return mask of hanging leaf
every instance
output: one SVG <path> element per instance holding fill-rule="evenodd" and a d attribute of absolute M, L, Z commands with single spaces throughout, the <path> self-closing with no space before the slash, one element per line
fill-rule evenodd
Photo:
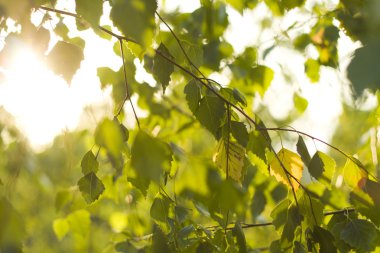
<path fill-rule="evenodd" d="M 80 15 L 93 26 L 95 27 L 99 24 L 100 18 L 103 12 L 103 0 L 75 0 L 76 4 L 76 13 Z"/>
<path fill-rule="evenodd" d="M 334 160 L 330 157 L 324 153 L 320 151 L 317 151 L 314 155 L 310 162 L 308 166 L 309 172 L 314 178 L 318 179 L 322 179 L 321 182 L 324 183 L 328 186 L 330 186 L 331 182 L 335 169 L 336 164 Z"/>
<path fill-rule="evenodd" d="M 187 105 L 188 103 L 189 108 L 194 115 L 198 109 L 201 98 L 201 91 L 199 85 L 197 81 L 193 79 L 185 86 L 184 91 L 184 92 L 186 95 Z"/>
<path fill-rule="evenodd" d="M 152 205 L 150 209 L 150 213 L 151 217 L 158 221 L 166 222 L 166 221 L 168 218 L 169 213 L 169 209 L 171 202 L 168 198 L 160 194 L 160 195 L 154 198 Z"/>
<path fill-rule="evenodd" d="M 361 170 L 358 165 L 351 160 L 352 159 L 347 158 L 346 162 L 343 169 L 343 175 L 344 181 L 349 187 L 354 188 L 360 187 L 360 184 L 358 183 L 362 182 L 363 178 L 367 178 L 367 176 L 364 171 Z"/>
<path fill-rule="evenodd" d="M 297 143 L 297 149 L 298 155 L 299 153 L 304 164 L 309 164 L 311 158 L 306 145 L 302 137 L 303 136 L 299 136 Z"/>
<path fill-rule="evenodd" d="M 120 127 L 119 123 L 117 121 L 108 119 L 105 119 L 99 123 L 95 131 L 95 140 L 96 144 L 107 149 L 110 155 L 111 154 L 114 159 L 120 159 L 122 150 L 124 145 L 123 138 L 123 134 Z"/>
<path fill-rule="evenodd" d="M 234 227 L 232 230 L 232 234 L 236 239 L 237 244 L 238 248 L 238 252 L 241 253 L 245 253 L 249 252 L 247 250 L 246 240 L 245 237 L 244 232 L 239 222 L 236 222 Z"/>
<path fill-rule="evenodd" d="M 215 154 L 214 161 L 218 167 L 236 181 L 241 182 L 242 178 L 242 171 L 244 164 L 245 150 L 242 146 L 235 142 L 229 141 L 228 143 L 223 139 L 221 139 L 218 144 L 217 153 Z M 226 172 L 228 168 L 228 173 Z"/>
<path fill-rule="evenodd" d="M 243 122 L 231 121 L 231 133 L 232 135 L 237 141 L 241 146 L 246 147 L 248 143 L 249 137 L 249 135 L 246 127 L 244 123 Z"/>
<path fill-rule="evenodd" d="M 83 49 L 73 44 L 61 41 L 58 41 L 50 52 L 47 56 L 47 61 L 52 70 L 58 75 L 62 76 L 68 83 L 70 83 L 74 75 L 80 67 L 81 62 L 84 58 Z"/>
<path fill-rule="evenodd" d="M 136 174 L 135 180 L 143 180 L 144 184 L 140 185 L 140 190 L 145 191 L 150 182 L 152 181 L 159 185 L 162 175 L 170 169 L 170 164 L 172 160 L 172 153 L 168 145 L 149 135 L 145 131 L 140 130 L 137 134 L 133 143 L 131 150 L 131 164 Z"/>
<path fill-rule="evenodd" d="M 165 93 L 165 89 L 169 84 L 170 80 L 170 76 L 174 70 L 174 65 L 162 56 L 156 53 L 153 60 L 153 67 L 152 72 L 157 81 L 162 85 L 163 89 L 163 93 Z M 169 51 L 163 43 L 161 43 L 157 50 L 159 52 L 165 56 L 171 59 L 173 59 Z"/>
<path fill-rule="evenodd" d="M 282 148 L 277 154 L 278 160 L 275 156 L 270 164 L 270 171 L 271 175 L 275 176 L 278 181 L 283 183 L 289 187 L 293 187 L 296 191 L 300 187 L 295 178 L 299 181 L 301 179 L 303 170 L 303 164 L 300 156 L 292 151 Z M 286 174 L 282 166 L 282 164 L 285 168 L 294 178 Z"/>
<path fill-rule="evenodd" d="M 224 102 L 219 98 L 214 96 L 206 96 L 201 99 L 198 109 L 195 114 L 196 117 L 203 126 L 208 130 L 216 137 L 218 136 L 218 129 L 222 124 L 226 111 L 224 106 Z"/>
<path fill-rule="evenodd" d="M 132 0 L 128 1 L 111 1 L 112 8 L 110 13 L 110 17 L 113 23 L 124 35 L 133 39 L 145 47 L 151 45 L 154 34 L 155 24 L 155 12 L 157 8 L 157 4 L 156 0 Z"/>
<path fill-rule="evenodd" d="M 379 238 L 379 232 L 375 226 L 370 222 L 366 220 L 360 219 L 353 219 L 347 224 L 341 232 L 341 239 L 351 246 L 361 251 L 369 252 L 374 250 L 377 245 L 377 241 Z"/>
<path fill-rule="evenodd" d="M 81 163 L 82 173 L 85 175 L 89 173 L 90 172 L 94 172 L 95 174 L 98 170 L 99 164 L 91 150 L 87 152 L 82 159 Z"/>
<path fill-rule="evenodd" d="M 59 219 L 55 219 L 53 223 L 53 230 L 58 240 L 62 240 L 69 231 L 70 227 L 68 222 L 66 219 L 62 218 L 57 218 Z"/>
<path fill-rule="evenodd" d="M 297 194 L 299 209 L 300 214 L 304 216 L 304 220 L 309 227 L 316 226 L 318 226 L 322 224 L 324 216 L 323 213 L 324 206 L 321 202 L 316 199 L 312 197 L 311 197 L 306 193 L 302 191 Z"/>
<path fill-rule="evenodd" d="M 263 65 L 259 65 L 255 67 L 254 67 L 251 72 L 251 78 L 252 82 L 248 84 L 253 86 L 255 90 L 257 90 L 260 95 L 263 96 L 266 91 L 269 87 L 274 77 L 274 71 L 268 67 Z"/>
<path fill-rule="evenodd" d="M 301 96 L 298 93 L 294 93 L 293 99 L 294 105 L 298 112 L 300 113 L 304 113 L 308 106 L 308 102 L 305 98 Z"/>
<path fill-rule="evenodd" d="M 320 69 L 320 63 L 316 60 L 310 58 L 306 60 L 305 65 L 305 72 L 308 77 L 312 83 L 318 82 L 320 77 L 319 75 Z"/>
<path fill-rule="evenodd" d="M 314 239 L 320 246 L 320 252 L 324 252 L 335 253 L 337 252 L 337 250 L 333 242 L 335 241 L 334 238 L 334 236 L 327 230 L 318 226 L 315 226 L 313 229 L 313 235 Z"/>
<path fill-rule="evenodd" d="M 79 190 L 81 191 L 82 195 L 88 204 L 92 203 L 93 202 L 98 199 L 105 189 L 105 188 L 102 182 L 96 175 L 94 172 L 90 172 L 81 178 L 78 182 Z"/>

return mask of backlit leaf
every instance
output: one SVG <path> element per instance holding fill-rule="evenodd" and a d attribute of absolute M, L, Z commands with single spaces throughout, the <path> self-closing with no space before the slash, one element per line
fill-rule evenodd
<path fill-rule="evenodd" d="M 55 219 L 53 223 L 53 230 L 55 234 L 58 239 L 58 240 L 62 240 L 69 231 L 70 227 L 68 222 L 67 220 L 62 218 L 57 218 L 59 219 Z"/>
<path fill-rule="evenodd" d="M 356 188 L 360 186 L 359 184 L 363 178 L 366 178 L 367 176 L 359 167 L 356 163 L 354 163 L 351 159 L 347 158 L 346 162 L 343 169 L 343 174 L 344 182 L 349 186 L 352 188 Z"/>
<path fill-rule="evenodd" d="M 121 30 L 124 35 L 133 39 L 145 47 L 149 46 L 152 42 L 155 26 L 155 19 L 154 15 L 157 8 L 157 4 L 156 0 L 133 0 L 125 1 L 117 0 L 112 2 L 112 8 L 110 13 L 110 17 L 116 27 Z"/>
<path fill-rule="evenodd" d="M 89 172 L 93 172 L 96 173 L 98 169 L 99 165 L 98 161 L 96 159 L 95 155 L 93 154 L 91 150 L 87 152 L 82 159 L 81 164 L 82 169 L 82 173 L 85 175 L 89 173 Z"/>
<path fill-rule="evenodd" d="M 47 61 L 52 70 L 58 75 L 62 76 L 68 83 L 70 83 L 74 75 L 80 67 L 81 62 L 84 58 L 83 49 L 75 45 L 67 43 L 59 40 L 47 56 Z"/>
<path fill-rule="evenodd" d="M 320 67 L 320 63 L 316 60 L 310 58 L 306 60 L 305 65 L 305 72 L 308 77 L 310 80 L 310 81 L 314 83 L 319 81 L 320 75 L 319 77 Z"/>
<path fill-rule="evenodd" d="M 261 96 L 263 96 L 265 92 L 269 87 L 274 77 L 274 71 L 268 67 L 261 65 L 257 65 L 259 66 L 254 67 L 251 72 L 251 76 L 252 82 L 248 84 L 254 86 L 254 88 L 258 91 Z"/>
<path fill-rule="evenodd" d="M 98 199 L 105 189 L 105 188 L 102 182 L 96 175 L 94 172 L 90 172 L 84 176 L 78 181 L 78 185 L 82 195 L 88 204 L 92 203 L 93 202 Z"/>
<path fill-rule="evenodd" d="M 307 108 L 308 106 L 308 101 L 303 97 L 296 93 L 295 93 L 293 97 L 293 100 L 295 108 L 297 109 L 299 113 L 303 113 Z"/>
<path fill-rule="evenodd" d="M 245 150 L 242 146 L 235 142 L 231 142 L 227 143 L 224 139 L 221 139 L 218 144 L 217 152 L 215 155 L 214 160 L 217 166 L 223 171 L 236 181 L 241 182 L 242 178 L 242 171 L 244 164 Z M 228 168 L 228 173 L 226 172 Z"/>
<path fill-rule="evenodd" d="M 278 160 L 275 156 L 270 164 L 270 171 L 271 175 L 275 176 L 278 181 L 283 183 L 289 187 L 293 187 L 293 188 L 298 191 L 299 185 L 295 179 L 296 178 L 299 182 L 302 176 L 303 167 L 303 163 L 299 155 L 287 149 L 283 148 L 277 154 Z M 282 164 L 285 168 L 294 178 L 289 175 L 286 174 L 282 166 Z"/>
<path fill-rule="evenodd" d="M 137 134 L 131 149 L 131 163 L 134 170 L 136 174 L 136 180 L 144 180 L 144 182 L 149 184 L 152 181 L 159 185 L 162 176 L 165 171 L 169 171 L 172 158 L 172 153 L 168 145 L 153 137 L 141 130 Z M 145 189 L 144 188 L 148 185 L 145 185 L 143 189 L 140 188 L 143 192 Z M 144 185 L 140 185 L 141 187 Z"/>
<path fill-rule="evenodd" d="M 108 152 L 112 155 L 114 159 L 119 159 L 121 155 L 121 151 L 123 148 L 124 143 L 123 140 L 123 134 L 119 125 L 119 123 L 113 120 L 108 119 L 104 119 L 103 121 L 99 123 L 95 131 L 95 142 L 100 146 L 106 148 Z"/>
<path fill-rule="evenodd" d="M 103 12 L 103 1 L 101 0 L 76 0 L 76 13 L 80 15 L 93 26 L 97 26 L 99 23 L 100 18 Z"/>
<path fill-rule="evenodd" d="M 153 69 L 152 69 L 154 77 L 160 82 L 163 88 L 164 93 L 166 88 L 169 84 L 170 80 L 170 76 L 174 70 L 174 65 L 171 63 L 166 59 L 160 55 L 156 53 L 153 60 Z M 174 59 L 173 58 L 166 47 L 162 42 L 157 49 L 157 51 L 158 51 L 165 56 L 169 58 Z"/>

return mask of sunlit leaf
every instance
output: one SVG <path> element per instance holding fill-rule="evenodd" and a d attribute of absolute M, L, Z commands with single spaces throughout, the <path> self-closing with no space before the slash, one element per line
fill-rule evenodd
<path fill-rule="evenodd" d="M 324 216 L 323 214 L 323 210 L 324 206 L 321 202 L 314 198 L 303 192 L 298 192 L 297 197 L 298 198 L 299 212 L 304 216 L 304 220 L 307 224 L 309 226 L 318 226 L 322 224 Z"/>
<path fill-rule="evenodd" d="M 359 167 L 356 163 L 354 163 L 351 159 L 347 158 L 346 162 L 343 169 L 343 174 L 344 182 L 349 186 L 352 188 L 356 188 L 360 186 L 359 184 L 363 178 L 366 178 L 367 176 Z"/>
<path fill-rule="evenodd" d="M 274 71 L 268 67 L 263 65 L 259 65 L 252 69 L 251 73 L 252 83 L 247 84 L 253 86 L 258 91 L 261 96 L 263 96 L 266 91 L 269 87 L 274 77 Z"/>
<path fill-rule="evenodd" d="M 217 166 L 223 171 L 230 177 L 236 181 L 241 182 L 242 178 L 242 171 L 244 164 L 245 150 L 242 146 L 235 142 L 228 142 L 223 139 L 221 139 L 218 144 L 217 152 L 215 155 L 214 160 Z"/>
<path fill-rule="evenodd" d="M 285 224 L 287 219 L 287 212 L 291 202 L 289 199 L 286 199 L 277 204 L 271 212 L 270 217 L 271 217 L 273 221 L 273 225 L 275 226 L 276 230 L 281 230 Z"/>
<path fill-rule="evenodd" d="M 277 154 L 278 160 L 275 156 L 270 164 L 270 171 L 271 175 L 275 176 L 278 181 L 283 183 L 289 187 L 293 187 L 297 191 L 299 187 L 299 183 L 294 179 L 295 177 L 299 182 L 302 176 L 303 167 L 303 163 L 299 155 L 287 149 L 283 148 Z M 287 174 L 284 170 L 283 165 L 287 171 L 291 174 L 294 178 Z"/>
<path fill-rule="evenodd" d="M 161 84 L 163 88 L 164 93 L 166 88 L 169 84 L 170 80 L 170 76 L 174 70 L 174 65 L 171 63 L 166 59 L 160 55 L 156 53 L 153 60 L 153 67 L 152 72 L 155 77 Z M 173 59 L 169 51 L 163 43 L 161 43 L 157 50 L 158 51 L 162 54 L 168 58 Z"/>
<path fill-rule="evenodd" d="M 309 172 L 314 178 L 318 179 L 322 179 L 328 184 L 330 184 L 335 168 L 335 161 L 330 157 L 324 153 L 320 151 L 317 151 L 314 155 L 310 162 L 308 166 Z"/>
<path fill-rule="evenodd" d="M 295 93 L 293 97 L 293 100 L 295 108 L 297 109 L 299 113 L 303 113 L 307 108 L 308 106 L 308 102 L 305 98 L 301 96 L 297 93 Z"/>
<path fill-rule="evenodd" d="M 293 44 L 296 49 L 302 51 L 311 43 L 310 35 L 308 34 L 302 34 L 298 36 L 293 40 Z"/>
<path fill-rule="evenodd" d="M 305 72 L 311 82 L 318 82 L 320 77 L 320 73 L 319 75 L 320 69 L 320 64 L 318 61 L 311 58 L 310 58 L 306 60 L 305 65 Z"/>
<path fill-rule="evenodd" d="M 99 23 L 100 18 L 103 12 L 103 1 L 101 0 L 76 0 L 76 12 L 80 15 L 93 26 L 97 26 Z"/>
<path fill-rule="evenodd" d="M 87 152 L 82 159 L 81 164 L 82 169 L 82 173 L 85 175 L 89 173 L 89 172 L 93 172 L 96 173 L 98 169 L 99 165 L 98 161 L 96 159 L 95 155 L 93 154 L 91 150 Z"/>
<path fill-rule="evenodd" d="M 90 172 L 84 176 L 78 181 L 78 185 L 82 195 L 88 204 L 92 203 L 93 202 L 98 199 L 105 189 L 103 184 L 101 180 L 98 178 L 94 172 Z"/>
<path fill-rule="evenodd" d="M 119 159 L 121 154 L 121 149 L 122 151 L 124 143 L 123 140 L 123 134 L 119 125 L 119 123 L 113 120 L 107 119 L 105 119 L 99 123 L 95 131 L 95 142 L 100 146 L 106 148 L 108 152 L 112 155 L 114 159 Z"/>
<path fill-rule="evenodd" d="M 59 219 L 55 219 L 53 223 L 53 229 L 55 234 L 58 239 L 58 240 L 62 240 L 69 231 L 70 227 L 70 226 L 67 220 L 62 218 L 57 218 Z"/>
<path fill-rule="evenodd" d="M 61 76 L 69 83 L 70 83 L 74 75 L 80 67 L 81 62 L 84 58 L 83 50 L 78 46 L 61 41 L 59 40 L 47 56 L 47 60 L 49 65 L 56 74 Z"/>
<path fill-rule="evenodd" d="M 344 228 L 341 232 L 341 237 L 345 242 L 358 250 L 368 252 L 374 250 L 376 246 L 376 242 L 379 237 L 379 232 L 375 226 L 370 222 L 366 220 L 360 219 L 354 219 L 349 222 Z"/>

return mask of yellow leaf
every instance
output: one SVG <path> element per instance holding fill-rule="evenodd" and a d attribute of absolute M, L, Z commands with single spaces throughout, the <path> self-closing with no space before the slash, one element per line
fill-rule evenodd
<path fill-rule="evenodd" d="M 242 169 L 244 165 L 245 151 L 244 147 L 235 142 L 230 141 L 228 145 L 228 156 L 227 153 L 227 143 L 223 139 L 219 141 L 218 146 L 217 152 L 214 157 L 214 162 L 220 169 L 226 173 L 228 167 L 228 176 L 236 181 L 241 182 L 242 174 Z M 227 163 L 227 157 L 228 159 L 228 165 Z"/>
<path fill-rule="evenodd" d="M 343 175 L 344 181 L 349 187 L 354 188 L 360 187 L 360 183 L 362 182 L 363 178 L 367 178 L 367 176 L 365 172 L 360 169 L 358 165 L 354 163 L 351 159 L 347 158 L 347 160 L 344 166 L 343 171 Z"/>
<path fill-rule="evenodd" d="M 294 190 L 298 190 L 299 186 L 298 182 L 294 178 L 296 178 L 299 182 L 301 178 L 303 170 L 303 163 L 299 155 L 287 149 L 283 148 L 277 154 L 278 158 L 274 157 L 270 164 L 270 171 L 271 175 L 275 176 L 276 180 L 283 183 L 289 187 L 293 186 Z M 290 182 L 291 180 L 291 185 L 285 172 L 281 164 L 282 163 L 286 169 L 293 177 L 289 176 Z M 282 162 L 280 164 L 279 160 Z"/>

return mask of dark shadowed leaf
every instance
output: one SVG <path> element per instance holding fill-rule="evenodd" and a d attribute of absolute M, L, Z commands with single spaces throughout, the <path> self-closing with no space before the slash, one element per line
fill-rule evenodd
<path fill-rule="evenodd" d="M 195 114 L 198 108 L 200 100 L 201 100 L 201 92 L 200 87 L 196 80 L 192 79 L 186 86 L 185 85 L 184 92 L 186 95 L 187 105 L 188 103 L 189 108 L 193 114 Z"/>
<path fill-rule="evenodd" d="M 169 84 L 170 80 L 170 76 L 174 70 L 174 65 L 162 56 L 156 53 L 153 60 L 153 67 L 152 71 L 154 76 L 158 82 L 162 85 L 163 89 L 164 93 L 166 88 Z M 168 58 L 173 59 L 173 58 L 170 53 L 166 47 L 162 42 L 157 49 L 157 51 L 158 51 L 162 54 Z"/>
<path fill-rule="evenodd" d="M 262 188 L 258 187 L 257 187 L 253 197 L 252 199 L 251 208 L 251 213 L 254 219 L 256 219 L 264 210 L 267 203 L 267 201 L 264 193 Z"/>
<path fill-rule="evenodd" d="M 299 136 L 297 143 L 297 151 L 305 165 L 309 164 L 311 158 L 306 145 L 302 137 L 303 136 Z"/>
<path fill-rule="evenodd" d="M 378 57 L 380 54 L 380 42 L 372 42 L 367 45 L 356 50 L 353 58 L 351 62 L 347 68 L 347 75 L 352 84 L 356 94 L 360 96 L 363 92 L 367 88 L 373 91 L 377 90 L 380 86 L 380 71 L 378 71 L 378 67 L 380 64 L 380 58 Z"/>
<path fill-rule="evenodd" d="M 200 102 L 198 109 L 195 114 L 196 117 L 203 126 L 208 130 L 216 137 L 218 134 L 218 130 L 222 123 L 224 119 L 225 111 L 224 103 L 220 98 L 213 96 L 205 96 Z"/>
<path fill-rule="evenodd" d="M 54 72 L 58 75 L 62 76 L 68 83 L 70 83 L 74 75 L 80 67 L 81 62 L 84 58 L 83 49 L 73 44 L 68 43 L 66 42 L 60 41 L 56 43 L 56 44 L 47 56 L 47 60 L 49 65 Z"/>
<path fill-rule="evenodd" d="M 168 198 L 162 195 L 158 195 L 160 196 L 155 197 L 152 204 L 150 211 L 150 214 L 152 218 L 158 221 L 166 222 L 167 219 L 169 214 L 169 209 L 171 202 Z"/>
<path fill-rule="evenodd" d="M 379 232 L 373 223 L 366 220 L 360 219 L 354 219 L 349 222 L 344 228 L 341 232 L 341 239 L 350 245 L 358 250 L 368 252 L 374 250 L 376 246 L 376 242 L 379 236 Z"/>
<path fill-rule="evenodd" d="M 151 252 L 154 253 L 159 253 L 163 252 L 168 253 L 172 252 L 171 248 L 169 246 L 169 242 L 167 237 L 161 229 L 156 225 L 155 224 L 154 228 L 152 240 L 152 245 Z"/>
<path fill-rule="evenodd" d="M 313 230 L 313 236 L 315 240 L 319 243 L 320 247 L 320 252 L 323 253 L 335 253 L 338 251 L 337 250 L 334 244 L 334 238 L 332 234 L 327 230 L 323 228 L 316 226 L 315 226 Z"/>
<path fill-rule="evenodd" d="M 81 163 L 82 173 L 85 175 L 89 173 L 90 172 L 94 172 L 95 174 L 98 170 L 99 164 L 91 150 L 87 152 L 82 159 Z"/>
<path fill-rule="evenodd" d="M 96 175 L 94 172 L 91 172 L 81 178 L 78 182 L 78 185 L 82 195 L 88 204 L 92 203 L 93 202 L 98 199 L 105 189 L 105 188 L 102 182 Z"/>
<path fill-rule="evenodd" d="M 232 136 L 236 139 L 238 143 L 244 147 L 246 147 L 248 143 L 249 139 L 249 135 L 246 127 L 244 123 L 243 122 L 231 121 L 231 132 Z"/>
<path fill-rule="evenodd" d="M 241 253 L 247 253 L 247 248 L 246 241 L 245 237 L 244 232 L 239 222 L 236 222 L 234 227 L 232 231 L 233 236 L 236 237 L 236 240 L 238 248 L 238 252 Z"/>

